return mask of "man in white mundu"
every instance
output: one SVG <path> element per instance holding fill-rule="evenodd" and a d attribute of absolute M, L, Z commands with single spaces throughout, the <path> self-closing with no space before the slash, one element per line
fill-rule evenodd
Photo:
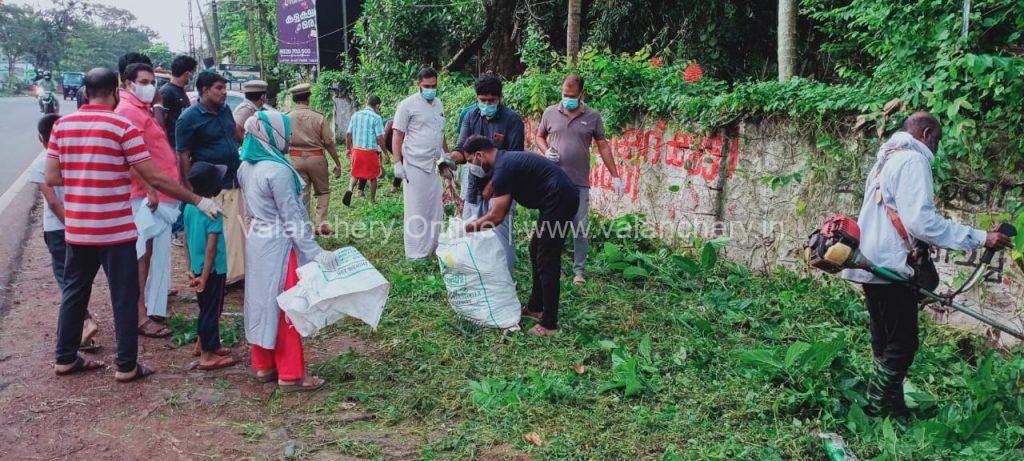
<path fill-rule="evenodd" d="M 438 75 L 434 69 L 428 67 L 420 70 L 417 76 L 418 93 L 409 96 L 398 105 L 394 121 L 393 153 L 395 164 L 395 176 L 405 180 L 406 185 L 403 189 L 404 207 L 404 239 L 406 258 L 411 259 L 423 259 L 432 255 L 437 247 L 443 214 L 442 201 L 442 183 L 436 167 L 437 162 L 448 149 L 444 134 L 443 104 L 436 96 Z"/>

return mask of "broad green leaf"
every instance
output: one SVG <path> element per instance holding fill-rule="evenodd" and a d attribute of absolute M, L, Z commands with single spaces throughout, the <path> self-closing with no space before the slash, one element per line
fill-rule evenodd
<path fill-rule="evenodd" d="M 784 360 L 785 368 L 791 370 L 805 353 L 811 349 L 811 344 L 799 341 L 790 345 L 786 352 Z"/>
<path fill-rule="evenodd" d="M 630 266 L 623 271 L 623 275 L 625 279 L 630 280 L 636 280 L 646 278 L 650 276 L 649 272 L 645 269 L 641 267 L 637 266 Z"/>

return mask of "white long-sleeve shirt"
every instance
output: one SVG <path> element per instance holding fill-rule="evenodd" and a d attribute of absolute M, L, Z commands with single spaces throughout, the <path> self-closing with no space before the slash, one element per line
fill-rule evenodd
<path fill-rule="evenodd" d="M 908 249 L 893 224 L 883 204 L 878 201 L 879 189 L 885 203 L 895 209 L 911 238 L 938 247 L 957 250 L 976 248 L 983 246 L 988 235 L 985 231 L 956 223 L 939 215 L 934 203 L 934 192 L 931 165 L 934 155 L 929 148 L 906 132 L 897 132 L 879 148 L 876 162 L 866 182 L 863 202 L 858 221 L 861 232 L 860 252 L 869 260 L 878 265 L 892 270 L 906 277 L 913 276 L 913 270 L 907 265 Z M 848 270 L 843 271 L 842 278 L 861 283 L 889 283 L 863 270 Z"/>

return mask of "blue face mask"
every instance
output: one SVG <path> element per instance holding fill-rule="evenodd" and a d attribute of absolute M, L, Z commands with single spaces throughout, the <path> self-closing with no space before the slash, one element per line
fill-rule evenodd
<path fill-rule="evenodd" d="M 579 106 L 580 102 L 580 98 L 571 98 L 563 96 L 562 100 L 562 104 L 566 109 L 571 111 L 576 110 Z"/>
<path fill-rule="evenodd" d="M 486 117 L 492 117 L 496 114 L 498 106 L 497 104 L 487 104 L 478 102 L 478 107 L 482 115 Z"/>
<path fill-rule="evenodd" d="M 437 88 L 421 88 L 420 92 L 423 98 L 428 101 L 432 101 L 436 96 L 437 92 Z"/>

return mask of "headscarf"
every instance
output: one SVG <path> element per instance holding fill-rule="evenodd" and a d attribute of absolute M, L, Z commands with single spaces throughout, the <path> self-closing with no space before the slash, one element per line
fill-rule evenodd
<path fill-rule="evenodd" d="M 283 113 L 275 111 L 259 111 L 244 123 L 245 136 L 240 154 L 241 160 L 254 164 L 261 161 L 270 161 L 287 166 L 293 174 L 297 193 L 301 193 L 304 183 L 297 172 L 287 159 L 285 153 L 291 134 L 291 121 L 289 116 Z"/>

